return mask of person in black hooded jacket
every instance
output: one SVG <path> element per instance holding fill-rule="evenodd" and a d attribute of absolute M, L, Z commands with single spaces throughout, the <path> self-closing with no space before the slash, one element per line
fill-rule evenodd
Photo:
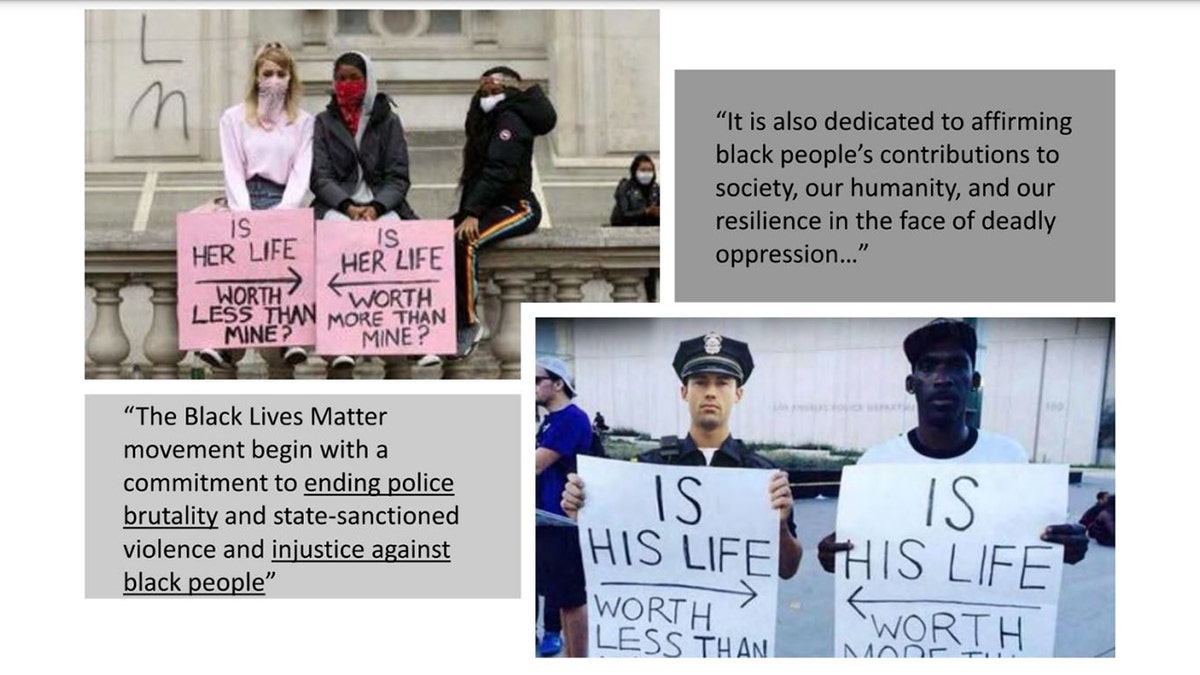
<path fill-rule="evenodd" d="M 335 220 L 418 219 L 406 200 L 410 182 L 407 148 L 401 121 L 392 111 L 392 101 L 386 94 L 377 91 L 376 77 L 368 57 L 360 52 L 349 52 L 340 56 L 334 63 L 334 92 L 326 109 L 317 115 L 314 125 L 311 188 L 315 196 L 313 204 L 316 220 Z"/>
<path fill-rule="evenodd" d="M 370 59 L 360 52 L 346 52 L 334 62 L 333 94 L 326 109 L 317 115 L 313 128 L 313 162 L 310 187 L 315 196 L 313 207 L 316 220 L 414 220 L 419 218 L 406 201 L 410 185 L 407 148 L 401 121 L 392 110 L 392 100 L 384 93 L 377 91 L 377 81 Z M 337 370 L 353 368 L 357 360 L 349 355 L 338 355 L 330 360 L 330 365 Z"/>
<path fill-rule="evenodd" d="M 478 249 L 501 240 L 534 232 L 541 221 L 541 207 L 532 191 L 532 165 L 534 137 L 550 133 L 556 122 L 556 111 L 538 84 L 523 89 L 519 73 L 509 68 L 501 66 L 484 71 L 466 117 L 462 172 L 459 179 L 461 197 L 458 211 L 454 214 L 456 249 L 458 354 L 466 357 L 482 335 L 482 327 L 476 314 Z"/>

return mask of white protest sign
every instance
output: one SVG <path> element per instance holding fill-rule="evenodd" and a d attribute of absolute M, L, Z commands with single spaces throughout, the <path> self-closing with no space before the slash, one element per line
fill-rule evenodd
<path fill-rule="evenodd" d="M 771 657 L 775 650 L 779 524 L 778 513 L 769 506 L 768 486 L 772 472 L 767 470 L 669 466 L 578 457 L 578 471 L 584 483 L 586 502 L 579 514 L 579 533 L 588 594 L 589 654 L 597 656 L 730 657 Z"/>
<path fill-rule="evenodd" d="M 836 526 L 837 540 L 853 542 L 853 550 L 837 555 L 835 574 L 835 655 L 839 657 L 944 657 L 1053 656 L 1063 548 L 1040 541 L 1044 526 L 1064 522 L 1067 511 L 1067 467 L 1062 465 L 882 464 L 848 467 L 843 470 Z"/>

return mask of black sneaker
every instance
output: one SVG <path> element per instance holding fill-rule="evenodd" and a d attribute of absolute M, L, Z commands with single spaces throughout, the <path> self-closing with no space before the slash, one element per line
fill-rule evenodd
<path fill-rule="evenodd" d="M 333 359 L 330 365 L 333 369 L 338 370 L 352 368 L 355 366 L 355 361 L 354 357 L 346 355 L 340 355 Z"/>
<path fill-rule="evenodd" d="M 206 348 L 197 352 L 198 357 L 214 369 L 223 370 L 229 370 L 234 368 L 228 351 L 211 348 Z"/>
<path fill-rule="evenodd" d="M 284 355 L 284 359 L 287 364 L 292 366 L 296 366 L 306 362 L 308 358 L 308 352 L 302 347 L 290 347 L 285 350 Z"/>

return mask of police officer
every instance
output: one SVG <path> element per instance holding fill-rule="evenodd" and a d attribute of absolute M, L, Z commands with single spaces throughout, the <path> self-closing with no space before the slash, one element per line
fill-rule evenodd
<path fill-rule="evenodd" d="M 729 427 L 729 418 L 733 408 L 742 398 L 744 385 L 755 366 L 747 344 L 715 333 L 680 342 L 673 365 L 681 381 L 680 397 L 689 404 L 690 430 L 685 438 L 665 437 L 661 446 L 640 454 L 636 461 L 662 464 L 770 469 L 775 468 L 769 460 L 748 450 L 743 443 L 732 436 Z M 779 576 L 790 579 L 797 571 L 803 553 L 792 516 L 793 500 L 787 474 L 776 470 L 768 487 L 768 498 L 772 507 L 779 512 Z M 584 502 L 583 483 L 577 474 L 571 474 L 562 495 L 562 509 L 573 519 Z"/>

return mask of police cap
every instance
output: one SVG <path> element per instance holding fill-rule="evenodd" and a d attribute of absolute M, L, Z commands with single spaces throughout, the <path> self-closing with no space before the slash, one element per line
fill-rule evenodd
<path fill-rule="evenodd" d="M 712 332 L 706 335 L 683 341 L 679 345 L 672 365 L 681 381 L 686 381 L 689 376 L 701 373 L 717 373 L 734 377 L 739 381 L 739 385 L 744 385 L 753 370 L 754 364 L 747 344 Z"/>

